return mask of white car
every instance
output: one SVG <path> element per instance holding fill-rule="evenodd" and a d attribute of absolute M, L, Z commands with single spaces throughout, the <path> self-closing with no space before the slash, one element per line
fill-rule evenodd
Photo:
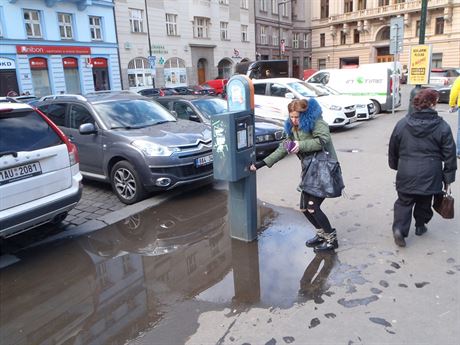
<path fill-rule="evenodd" d="M 319 95 L 315 89 L 299 79 L 293 78 L 272 78 L 268 79 L 252 80 L 254 88 L 255 114 L 259 116 L 278 119 L 284 121 L 288 116 L 287 105 L 294 99 L 304 99 L 315 98 L 321 106 L 323 118 L 331 128 L 338 128 L 343 127 L 357 120 L 355 106 L 350 102 L 346 102 L 342 99 L 334 96 L 323 95 Z"/>
<path fill-rule="evenodd" d="M 63 220 L 67 214 L 80 200 L 82 189 L 77 149 L 56 125 L 38 111 L 27 104 L 12 102 L 1 102 L 0 108 L 0 238 L 6 238 L 48 222 L 58 222 Z"/>
<path fill-rule="evenodd" d="M 356 110 L 357 120 L 367 120 L 375 117 L 376 113 L 376 108 L 374 102 L 370 99 L 364 96 L 346 95 L 340 93 L 334 89 L 326 85 L 313 83 L 309 84 L 309 85 L 319 90 L 328 94 L 329 95 L 333 95 L 350 101 L 355 104 Z"/>

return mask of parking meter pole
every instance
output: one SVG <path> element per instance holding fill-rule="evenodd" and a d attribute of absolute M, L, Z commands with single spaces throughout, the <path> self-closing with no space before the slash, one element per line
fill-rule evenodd
<path fill-rule="evenodd" d="M 421 9 L 420 27 L 419 32 L 419 44 L 424 44 L 425 42 L 425 30 L 426 26 L 427 8 L 427 4 L 428 0 L 422 0 Z M 413 99 L 417 93 L 421 89 L 421 85 L 417 85 L 411 90 L 410 97 L 408 113 L 412 113 L 413 112 L 413 108 L 412 103 L 413 103 Z"/>
<path fill-rule="evenodd" d="M 236 240 L 231 240 L 232 256 L 233 278 L 235 295 L 234 297 L 238 303 L 256 303 L 260 301 L 260 280 L 259 263 L 258 246 L 257 242 L 247 243 Z"/>
<path fill-rule="evenodd" d="M 214 115 L 211 120 L 213 143 L 213 170 L 215 179 L 229 181 L 229 192 L 228 201 L 230 234 L 232 238 L 248 242 L 253 241 L 257 236 L 257 210 L 256 187 L 256 175 L 249 170 L 249 166 L 255 161 L 254 97 L 252 81 L 244 75 L 238 75 L 231 78 L 227 84 L 228 113 Z"/>

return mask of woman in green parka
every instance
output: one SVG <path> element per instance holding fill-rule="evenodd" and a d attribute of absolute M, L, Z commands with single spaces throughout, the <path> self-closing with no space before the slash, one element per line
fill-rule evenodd
<path fill-rule="evenodd" d="M 314 98 L 309 100 L 293 100 L 288 106 L 289 118 L 285 120 L 284 128 L 288 137 L 287 141 L 293 141 L 293 148 L 286 144 L 287 142 L 282 143 L 275 151 L 264 159 L 251 165 L 250 170 L 255 171 L 259 168 L 266 166 L 271 167 L 289 154 L 297 154 L 300 160 L 304 156 L 322 150 L 321 142 L 333 158 L 337 158 L 332 142 L 328 124 L 322 118 L 322 111 L 320 106 Z M 315 237 L 306 241 L 306 246 L 314 248 L 315 252 L 330 251 L 338 248 L 338 243 L 335 229 L 331 227 L 330 221 L 321 209 L 321 205 L 325 198 L 314 196 L 303 191 L 301 192 L 300 209 L 316 229 L 317 233 Z"/>

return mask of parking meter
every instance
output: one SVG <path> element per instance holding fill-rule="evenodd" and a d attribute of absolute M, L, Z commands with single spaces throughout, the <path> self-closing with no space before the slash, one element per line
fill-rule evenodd
<path fill-rule="evenodd" d="M 249 167 L 255 160 L 254 97 L 253 85 L 250 79 L 242 75 L 238 75 L 231 78 L 227 84 L 228 112 L 212 116 L 211 120 L 213 144 L 213 163 L 214 179 L 229 181 L 229 221 L 231 237 L 249 242 L 256 238 L 257 230 L 256 174 L 250 172 Z"/>

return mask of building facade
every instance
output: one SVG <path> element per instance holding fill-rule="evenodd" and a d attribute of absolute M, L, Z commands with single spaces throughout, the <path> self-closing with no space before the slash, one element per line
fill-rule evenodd
<path fill-rule="evenodd" d="M 310 3 L 315 1 L 277 0 L 255 0 L 256 36 L 256 49 L 257 59 L 267 60 L 274 59 L 285 59 L 289 61 L 290 76 L 299 78 L 302 77 L 302 71 L 311 67 L 311 59 L 312 55 L 311 44 L 310 15 Z"/>
<path fill-rule="evenodd" d="M 173 0 L 165 1 L 143 0 L 115 0 L 115 11 L 123 88 L 135 91 L 149 87 L 154 83 L 156 87 L 169 87 L 201 84 L 207 80 L 219 78 L 228 78 L 233 75 L 234 67 L 238 62 L 255 59 L 254 28 L 254 8 L 252 0 Z"/>
<path fill-rule="evenodd" d="M 420 27 L 422 0 L 319 0 L 310 2 L 311 6 L 311 19 L 313 59 L 312 64 L 315 69 L 330 68 L 340 68 L 367 63 L 384 62 L 393 61 L 393 57 L 390 53 L 390 19 L 398 16 L 403 18 L 404 26 L 403 49 L 397 58 L 404 66 L 409 64 L 410 47 L 419 44 Z M 427 0 L 427 16 L 425 32 L 425 43 L 432 46 L 432 67 L 460 67 L 460 0 Z"/>
<path fill-rule="evenodd" d="M 59 1 L 55 0 L 5 0 L 0 3 L 0 96 L 4 96 L 13 91 L 18 94 L 28 93 L 37 96 L 64 93 L 85 93 L 100 90 L 121 90 L 120 74 L 112 0 L 63 0 Z"/>

